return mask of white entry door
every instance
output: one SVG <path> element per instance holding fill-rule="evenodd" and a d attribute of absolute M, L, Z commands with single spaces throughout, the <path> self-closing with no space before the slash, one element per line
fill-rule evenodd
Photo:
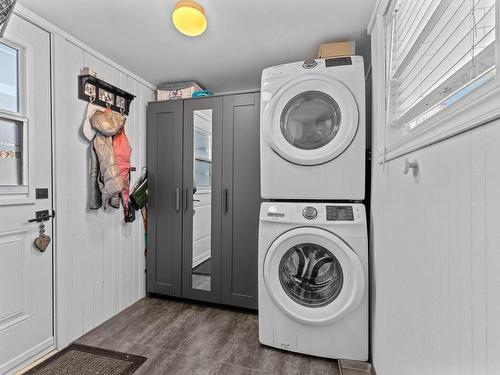
<path fill-rule="evenodd" d="M 50 34 L 17 16 L 13 16 L 7 28 L 4 38 L 0 38 L 0 374 L 11 373 L 17 367 L 45 353 L 54 347 L 53 321 L 53 294 L 52 290 L 53 268 L 53 240 L 43 253 L 33 245 L 39 233 L 38 224 L 28 222 L 38 212 L 46 210 L 52 215 L 51 124 L 50 81 Z M 45 223 L 45 233 L 52 237 L 52 219 Z"/>

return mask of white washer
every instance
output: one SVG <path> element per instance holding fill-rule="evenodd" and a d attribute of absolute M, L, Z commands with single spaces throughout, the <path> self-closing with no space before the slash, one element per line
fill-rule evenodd
<path fill-rule="evenodd" d="M 259 235 L 259 340 L 263 344 L 291 351 L 328 358 L 337 358 L 366 361 L 368 357 L 368 247 L 365 208 L 362 204 L 265 202 L 261 204 Z"/>
<path fill-rule="evenodd" d="M 282 65 L 265 69 L 262 74 L 261 91 L 261 192 L 263 199 L 305 200 L 309 199 L 324 200 L 342 199 L 349 200 L 362 200 L 365 196 L 365 83 L 363 58 L 359 56 L 340 58 L 320 59 Z"/>

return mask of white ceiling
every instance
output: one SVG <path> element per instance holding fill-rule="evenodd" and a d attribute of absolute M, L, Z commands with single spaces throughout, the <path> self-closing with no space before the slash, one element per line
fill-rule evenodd
<path fill-rule="evenodd" d="M 377 0 L 198 0 L 206 9 L 208 28 L 202 36 L 195 38 L 186 37 L 174 29 L 171 20 L 171 12 L 177 0 L 19 0 L 20 3 L 129 70 L 154 84 L 192 80 L 196 80 L 204 87 L 216 92 L 256 88 L 260 86 L 260 76 L 263 68 L 288 62 L 299 61 L 315 56 L 320 43 L 338 40 L 356 40 L 357 53 L 369 58 L 369 42 L 366 31 L 370 15 Z"/>

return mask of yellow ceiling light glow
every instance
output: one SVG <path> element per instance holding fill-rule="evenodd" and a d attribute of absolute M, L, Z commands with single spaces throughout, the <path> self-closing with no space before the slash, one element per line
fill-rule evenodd
<path fill-rule="evenodd" d="M 172 20 L 176 28 L 182 33 L 189 36 L 197 36 L 202 34 L 205 30 L 207 26 L 207 21 L 204 9 L 202 6 L 191 0 L 182 0 L 178 1 L 172 14 Z"/>

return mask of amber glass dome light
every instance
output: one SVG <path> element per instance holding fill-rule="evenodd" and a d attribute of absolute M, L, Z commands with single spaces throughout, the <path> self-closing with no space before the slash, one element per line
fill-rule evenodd
<path fill-rule="evenodd" d="M 202 34 L 205 30 L 207 26 L 207 21 L 204 8 L 193 0 L 181 0 L 178 1 L 172 14 L 172 20 L 175 27 L 182 33 L 189 36 L 197 36 Z"/>

